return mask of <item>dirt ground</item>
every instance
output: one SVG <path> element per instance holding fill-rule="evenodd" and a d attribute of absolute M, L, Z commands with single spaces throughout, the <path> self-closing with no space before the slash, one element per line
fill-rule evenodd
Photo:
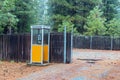
<path fill-rule="evenodd" d="M 26 63 L 20 63 L 22 62 L 16 63 L 12 61 L 10 62 L 0 61 L 0 80 L 120 80 L 120 51 L 101 50 L 94 50 L 78 49 L 74 49 L 73 52 L 73 59 L 71 64 L 59 64 L 53 63 L 47 66 L 27 66 Z"/>

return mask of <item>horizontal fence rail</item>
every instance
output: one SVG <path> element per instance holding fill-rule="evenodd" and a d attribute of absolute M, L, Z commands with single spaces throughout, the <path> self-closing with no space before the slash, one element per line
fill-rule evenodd
<path fill-rule="evenodd" d="M 74 36 L 73 39 L 73 48 L 88 49 L 93 49 L 108 50 L 120 50 L 120 37 L 116 37 L 104 36 Z"/>

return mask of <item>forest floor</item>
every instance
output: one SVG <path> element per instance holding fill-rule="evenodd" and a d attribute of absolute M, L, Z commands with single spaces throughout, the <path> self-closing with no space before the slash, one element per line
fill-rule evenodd
<path fill-rule="evenodd" d="M 60 63 L 61 64 L 53 63 L 52 63 L 47 66 L 29 66 L 25 63 L 20 63 L 22 62 L 17 63 L 13 61 L 9 62 L 5 61 L 0 61 L 0 80 L 120 80 L 120 51 L 102 50 L 96 50 L 78 49 L 74 49 L 73 52 L 72 63 L 68 64 L 64 64 Z"/>

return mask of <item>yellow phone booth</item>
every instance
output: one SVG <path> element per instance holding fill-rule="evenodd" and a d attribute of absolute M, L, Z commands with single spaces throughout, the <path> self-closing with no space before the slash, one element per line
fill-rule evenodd
<path fill-rule="evenodd" d="M 34 25 L 36 26 L 31 26 L 31 51 L 30 60 L 30 64 L 45 65 L 47 63 L 49 63 L 49 33 L 50 27 L 42 25 Z"/>

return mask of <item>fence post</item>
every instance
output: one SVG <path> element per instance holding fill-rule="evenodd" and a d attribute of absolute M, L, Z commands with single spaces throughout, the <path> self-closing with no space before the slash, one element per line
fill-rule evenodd
<path fill-rule="evenodd" d="M 111 35 L 111 51 L 113 48 L 113 37 Z"/>
<path fill-rule="evenodd" d="M 91 35 L 90 42 L 90 49 L 92 49 L 92 37 Z"/>
<path fill-rule="evenodd" d="M 73 52 L 72 48 L 73 50 L 73 28 L 72 26 L 71 37 L 71 61 L 69 62 L 72 62 Z"/>
<path fill-rule="evenodd" d="M 31 29 L 31 46 L 30 57 L 30 64 L 32 64 L 32 49 L 33 37 L 32 39 L 33 35 L 33 29 Z"/>
<path fill-rule="evenodd" d="M 66 25 L 64 28 L 64 63 L 66 63 Z"/>

